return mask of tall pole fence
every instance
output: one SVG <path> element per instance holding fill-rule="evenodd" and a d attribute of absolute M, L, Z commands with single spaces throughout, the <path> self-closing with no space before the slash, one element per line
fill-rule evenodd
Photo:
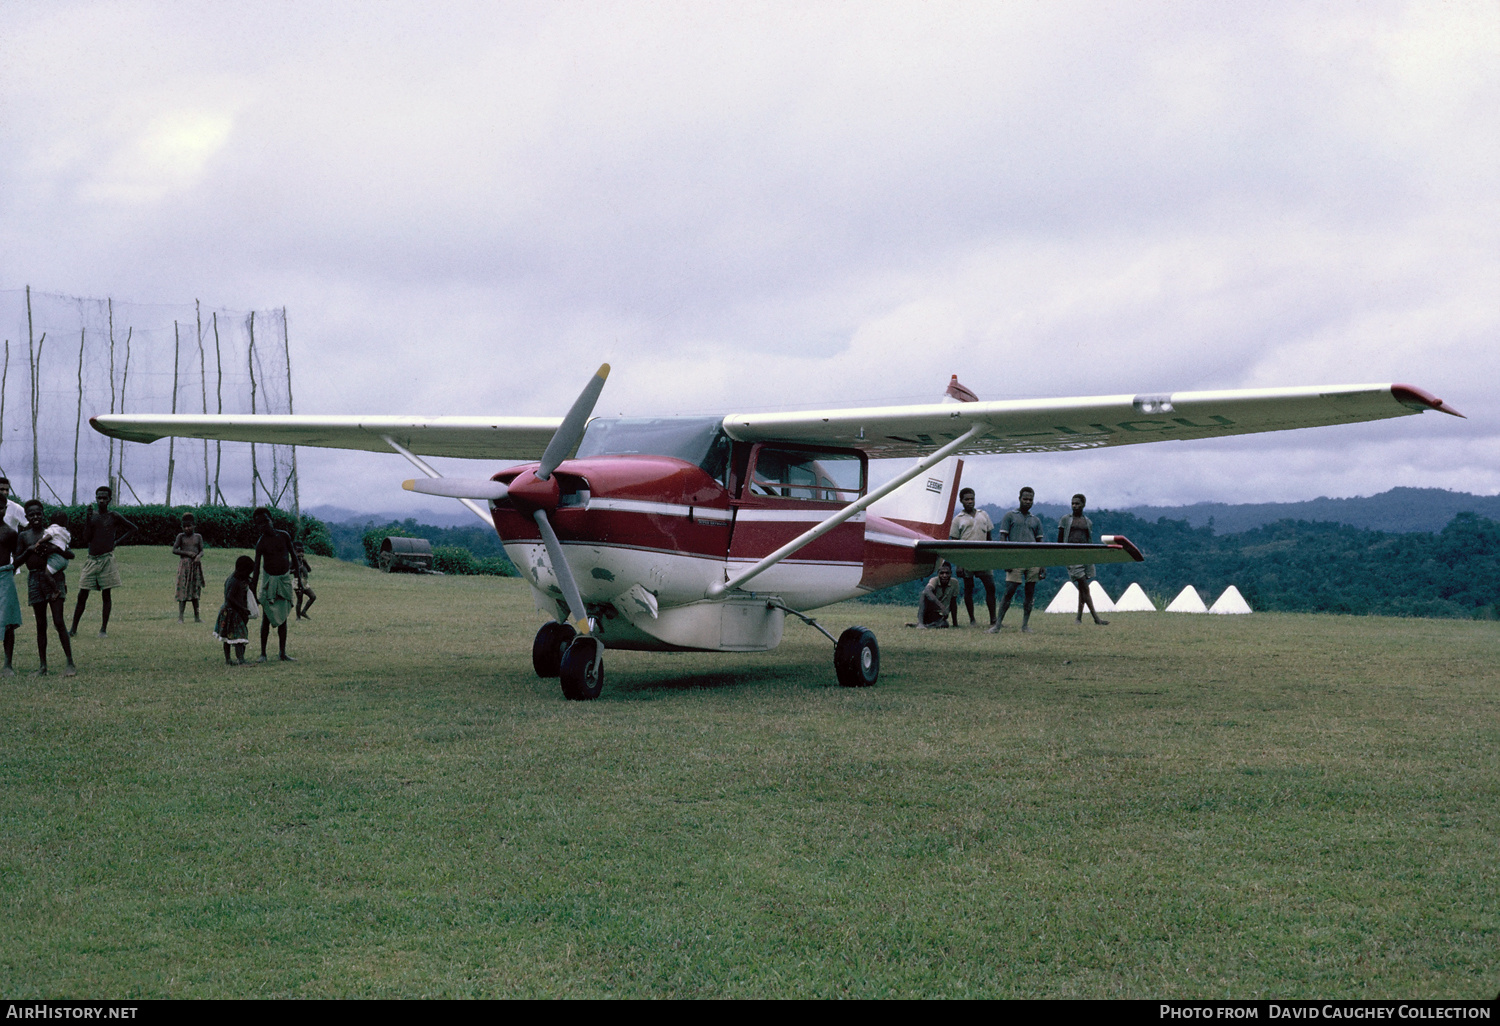
<path fill-rule="evenodd" d="M 233 311 L 200 303 L 150 304 L 40 292 L 28 287 L 0 291 L 0 476 L 10 478 L 13 495 L 72 505 L 103 483 L 112 486 L 118 501 L 171 504 L 174 498 L 207 505 L 270 504 L 300 516 L 295 450 L 291 446 L 175 441 L 141 444 L 112 440 L 87 427 L 88 418 L 101 413 L 292 413 L 292 362 L 285 309 Z M 25 387 L 10 372 L 13 351 L 26 357 Z"/>

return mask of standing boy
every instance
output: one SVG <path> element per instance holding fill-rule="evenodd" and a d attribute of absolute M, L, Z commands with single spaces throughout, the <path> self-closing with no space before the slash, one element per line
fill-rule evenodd
<path fill-rule="evenodd" d="M 1025 486 L 1019 492 L 1017 509 L 1008 512 L 1003 516 L 999 529 L 1000 540 L 1028 543 L 1043 541 L 1041 519 L 1030 512 L 1034 501 L 1034 489 Z M 1046 569 L 1039 567 L 1006 570 L 1007 589 L 1001 602 L 997 622 L 989 629 L 989 633 L 998 633 L 1018 587 L 1024 586 L 1024 595 L 1022 632 L 1030 634 L 1029 620 L 1033 607 L 1037 582 L 1046 578 Z"/>
<path fill-rule="evenodd" d="M 987 512 L 976 508 L 974 489 L 966 487 L 962 489 L 959 496 L 963 511 L 954 517 L 950 530 L 950 539 L 966 541 L 990 541 L 994 526 Z M 990 625 L 996 624 L 996 599 L 994 573 L 988 570 L 974 571 L 958 568 L 958 575 L 963 581 L 964 599 L 970 626 L 975 626 L 974 598 L 976 578 L 984 585 Z"/>
<path fill-rule="evenodd" d="M 1062 543 L 1088 544 L 1092 542 L 1091 521 L 1083 514 L 1087 498 L 1080 493 L 1074 495 L 1071 500 L 1072 512 L 1059 520 L 1057 542 Z M 1091 583 L 1096 577 L 1096 565 L 1069 565 L 1067 569 L 1070 579 L 1078 590 L 1078 605 L 1075 623 L 1082 625 L 1082 614 L 1086 603 L 1095 625 L 1107 625 L 1108 621 L 1101 619 L 1095 608 L 1091 592 Z"/>
<path fill-rule="evenodd" d="M 272 625 L 278 629 L 280 661 L 295 661 L 286 653 L 288 622 L 293 606 L 294 588 L 292 569 L 295 555 L 290 534 L 274 527 L 267 508 L 259 507 L 254 511 L 253 519 L 261 534 L 255 550 L 255 563 L 251 588 L 256 592 L 261 609 L 262 620 L 260 632 L 261 652 L 258 662 L 266 662 L 269 632 Z M 266 575 L 261 576 L 262 564 Z"/>
<path fill-rule="evenodd" d="M 113 495 L 110 487 L 102 486 L 95 490 L 96 509 L 89 512 L 84 525 L 83 540 L 88 546 L 89 555 L 84 565 L 79 582 L 79 593 L 73 616 L 69 635 L 75 637 L 87 603 L 89 590 L 100 590 L 102 594 L 102 619 L 98 638 L 106 638 L 112 603 L 112 589 L 121 585 L 121 578 L 114 556 L 115 547 L 139 529 L 132 522 L 108 508 Z"/>

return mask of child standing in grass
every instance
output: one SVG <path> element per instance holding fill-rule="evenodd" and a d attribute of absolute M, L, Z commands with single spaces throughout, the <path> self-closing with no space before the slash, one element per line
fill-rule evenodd
<path fill-rule="evenodd" d="M 298 619 L 310 618 L 308 611 L 317 598 L 316 594 L 307 582 L 312 570 L 306 558 L 303 542 L 295 541 L 293 545 L 295 559 L 293 568 L 296 602 L 296 615 Z"/>
<path fill-rule="evenodd" d="M 250 616 L 250 579 L 255 567 L 255 562 L 251 557 L 243 555 L 237 558 L 233 573 L 226 579 L 224 587 L 224 601 L 218 613 L 213 634 L 223 645 L 225 661 L 228 666 L 247 666 L 244 658 L 245 648 L 249 640 L 248 623 Z M 230 657 L 233 645 L 238 662 Z"/>
<path fill-rule="evenodd" d="M 67 516 L 61 512 L 55 512 L 50 519 L 50 524 L 42 534 L 43 544 L 41 548 L 47 555 L 46 572 L 53 574 L 64 572 L 69 564 L 69 558 L 63 554 L 70 550 L 71 534 L 67 527 Z"/>
<path fill-rule="evenodd" d="M 204 577 L 201 563 L 204 547 L 203 537 L 196 531 L 195 518 L 190 512 L 182 516 L 182 530 L 174 541 L 172 552 L 181 558 L 176 581 L 175 597 L 179 607 L 178 622 L 183 624 L 186 604 L 191 601 L 194 611 L 194 623 L 201 622 L 199 611 L 200 596 L 204 586 Z"/>

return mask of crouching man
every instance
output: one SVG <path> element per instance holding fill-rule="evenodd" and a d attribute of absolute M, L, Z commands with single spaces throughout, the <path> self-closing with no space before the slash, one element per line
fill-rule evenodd
<path fill-rule="evenodd" d="M 906 625 L 923 629 L 946 628 L 957 624 L 957 604 L 961 589 L 958 583 L 953 577 L 951 564 L 945 560 L 941 564 L 937 575 L 929 580 L 920 597 L 918 609 L 918 621 Z"/>

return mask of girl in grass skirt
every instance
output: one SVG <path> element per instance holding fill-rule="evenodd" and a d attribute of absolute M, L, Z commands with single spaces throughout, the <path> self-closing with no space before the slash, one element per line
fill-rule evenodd
<path fill-rule="evenodd" d="M 224 587 L 224 602 L 218 613 L 213 632 L 214 637 L 222 642 L 226 666 L 245 665 L 244 652 L 249 639 L 248 626 L 250 615 L 250 598 L 249 581 L 255 567 L 255 562 L 251 557 L 242 555 L 236 561 L 234 572 L 226 579 Z M 231 656 L 231 646 L 235 647 L 238 663 Z"/>

